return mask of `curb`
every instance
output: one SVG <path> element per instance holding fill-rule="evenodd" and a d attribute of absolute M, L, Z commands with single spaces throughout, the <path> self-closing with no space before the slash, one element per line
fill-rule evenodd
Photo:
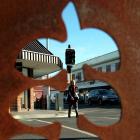
<path fill-rule="evenodd" d="M 28 119 L 35 118 L 33 119 L 38 118 L 59 118 L 68 117 L 68 113 L 67 112 L 63 112 L 62 111 L 58 112 L 46 113 L 48 112 L 44 113 L 36 112 L 31 113 L 31 112 L 26 114 L 25 111 L 23 114 L 22 112 L 18 113 L 11 113 L 12 117 L 16 119 Z M 71 117 L 76 116 L 75 112 L 72 111 L 71 113 Z"/>

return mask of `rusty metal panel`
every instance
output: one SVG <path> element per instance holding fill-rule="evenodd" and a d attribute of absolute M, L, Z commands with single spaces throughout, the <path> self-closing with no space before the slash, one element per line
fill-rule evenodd
<path fill-rule="evenodd" d="M 8 139 L 15 135 L 26 133 L 31 133 L 41 135 L 49 139 L 54 140 L 59 139 L 61 126 L 58 122 L 51 125 L 39 128 L 35 128 L 28 126 L 26 126 L 13 119 L 8 112 L 10 104 L 14 101 L 15 97 L 24 90 L 34 86 L 46 84 L 59 90 L 63 90 L 67 87 L 66 71 L 64 70 L 54 78 L 43 81 L 35 81 L 32 79 L 25 77 L 14 68 L 17 56 L 22 48 L 28 43 L 35 39 L 42 37 L 51 38 L 61 41 L 65 41 L 67 37 L 65 26 L 61 18 L 61 12 L 69 1 L 65 0 L 25 0 L 21 1 L 17 0 L 1 0 L 0 7 L 0 63 L 1 67 L 0 72 L 0 105 L 1 109 L 0 114 L 0 140 Z M 80 116 L 77 121 L 77 124 L 79 128 L 98 135 L 102 140 L 137 140 L 140 136 L 140 106 L 139 108 L 140 100 L 140 86 L 139 82 L 140 76 L 140 23 L 140 0 L 115 0 L 111 1 L 103 0 L 71 0 L 74 2 L 80 21 L 81 28 L 94 27 L 102 29 L 111 35 L 118 45 L 121 56 L 121 65 L 120 70 L 114 73 L 100 73 L 94 70 L 90 67 L 86 65 L 84 66 L 85 78 L 88 80 L 100 79 L 106 81 L 111 84 L 118 93 L 121 99 L 122 107 L 122 114 L 121 119 L 118 123 L 111 126 L 97 126 L 89 122 L 84 116 Z M 60 81 L 62 81 L 60 85 Z"/>

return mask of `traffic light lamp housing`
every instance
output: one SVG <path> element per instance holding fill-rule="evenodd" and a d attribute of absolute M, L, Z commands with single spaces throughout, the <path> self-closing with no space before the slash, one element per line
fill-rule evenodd
<path fill-rule="evenodd" d="M 65 61 L 66 65 L 74 65 L 75 63 L 75 50 L 70 48 L 70 44 L 68 47 L 68 49 L 66 49 L 65 56 Z"/>

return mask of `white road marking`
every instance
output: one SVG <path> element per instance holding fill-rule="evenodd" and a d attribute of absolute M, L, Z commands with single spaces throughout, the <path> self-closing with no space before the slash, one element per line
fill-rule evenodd
<path fill-rule="evenodd" d="M 80 110 L 80 113 L 84 114 L 85 113 L 91 112 L 91 113 L 95 112 L 104 113 L 121 113 L 121 110 L 119 109 L 114 110 L 104 109 L 95 109 L 91 110 L 85 110 L 87 111 L 83 110 L 84 111 Z M 116 112 L 117 111 L 119 112 Z"/>
<path fill-rule="evenodd" d="M 97 118 L 102 119 L 100 118 L 107 119 L 111 119 L 120 120 L 120 117 L 100 117 L 96 116 L 98 117 L 93 117 L 94 120 L 94 118 L 99 119 Z"/>
<path fill-rule="evenodd" d="M 62 127 L 67 129 L 71 130 L 85 134 L 93 137 L 98 137 L 96 135 L 88 132 L 84 131 L 74 128 L 63 125 L 62 126 Z M 52 122 L 45 121 L 37 119 L 32 119 L 34 120 L 45 123 L 50 124 L 52 124 Z"/>

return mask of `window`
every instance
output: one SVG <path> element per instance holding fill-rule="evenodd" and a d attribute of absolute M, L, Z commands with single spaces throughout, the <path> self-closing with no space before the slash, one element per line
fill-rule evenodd
<path fill-rule="evenodd" d="M 106 72 L 111 72 L 111 65 L 106 65 Z"/>
<path fill-rule="evenodd" d="M 89 84 L 91 85 L 95 83 L 95 79 L 94 81 L 90 81 Z"/>
<path fill-rule="evenodd" d="M 97 70 L 97 71 L 102 72 L 102 67 L 98 67 Z"/>
<path fill-rule="evenodd" d="M 72 79 L 75 80 L 75 74 L 72 74 Z"/>
<path fill-rule="evenodd" d="M 120 65 L 119 61 L 118 63 L 115 63 L 115 69 L 116 71 L 119 70 Z"/>
<path fill-rule="evenodd" d="M 81 72 L 77 73 L 76 78 L 78 83 L 79 82 L 81 81 Z"/>

